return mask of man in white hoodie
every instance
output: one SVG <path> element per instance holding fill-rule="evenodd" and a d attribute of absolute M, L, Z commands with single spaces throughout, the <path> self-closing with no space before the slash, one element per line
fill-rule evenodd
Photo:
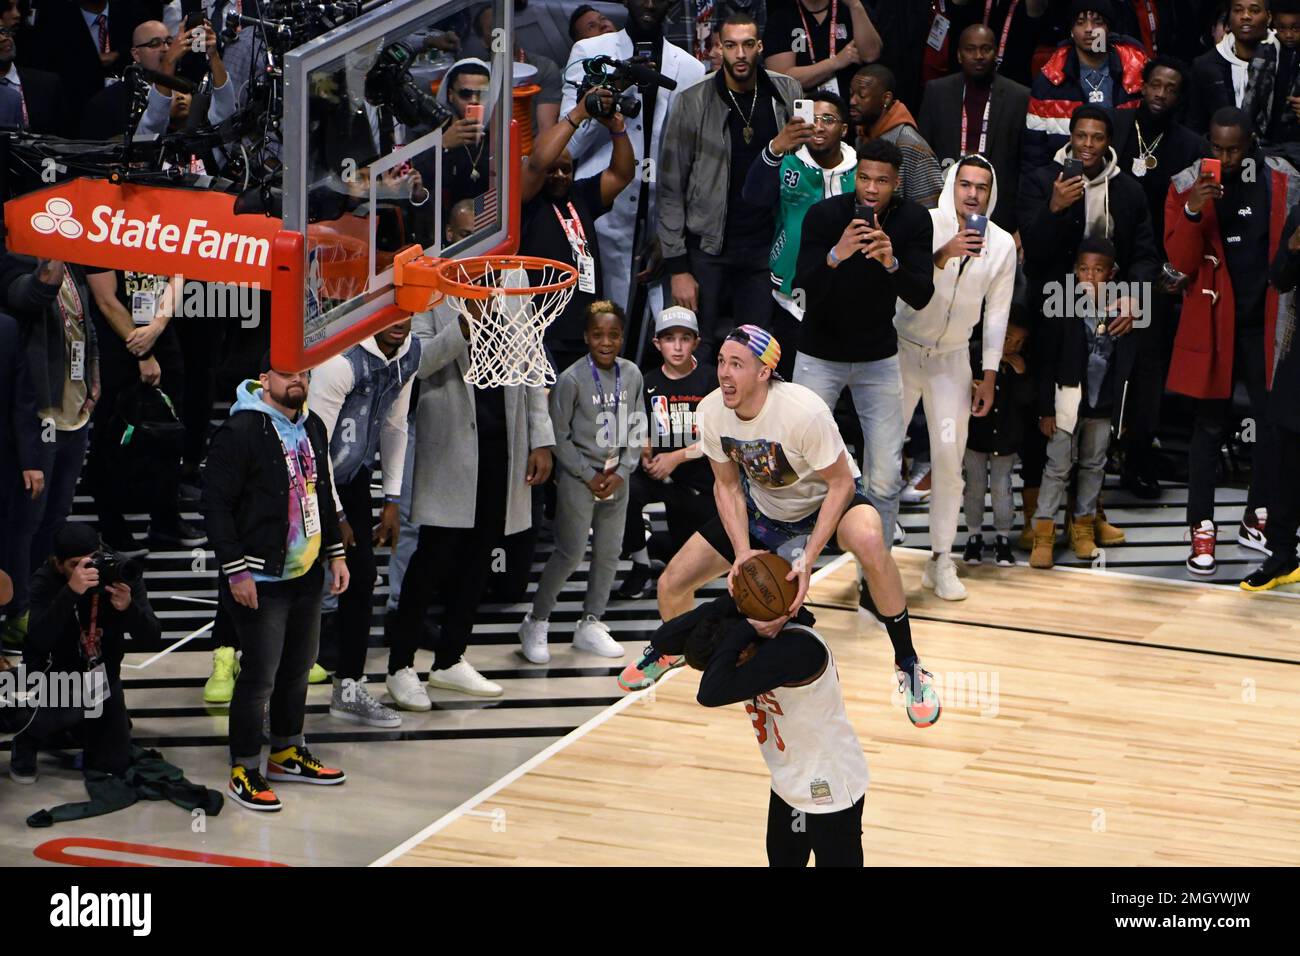
<path fill-rule="evenodd" d="M 1017 255 L 1013 237 L 989 219 L 997 200 L 996 174 L 986 158 L 971 153 L 948 169 L 938 207 L 931 210 L 934 256 L 934 294 L 920 311 L 900 299 L 895 318 L 902 378 L 904 420 L 910 420 L 919 399 L 923 402 L 930 440 L 933 490 L 930 505 L 931 556 L 923 573 L 922 584 L 945 600 L 962 600 L 968 595 L 950 555 L 963 493 L 962 467 L 970 415 L 985 416 L 992 407 L 995 380 L 1001 356 L 1014 286 Z M 972 334 L 984 315 L 981 352 L 983 377 L 974 382 L 969 351 Z"/>
<path fill-rule="evenodd" d="M 1242 109 L 1251 117 L 1254 131 L 1261 138 L 1266 136 L 1275 96 L 1285 96 L 1285 91 L 1274 89 L 1281 46 L 1274 31 L 1269 29 L 1271 0 L 1233 0 L 1228 5 L 1228 31 L 1214 48 L 1197 57 L 1192 63 L 1187 124 L 1194 132 L 1208 134 L 1211 115 L 1226 105 Z"/>

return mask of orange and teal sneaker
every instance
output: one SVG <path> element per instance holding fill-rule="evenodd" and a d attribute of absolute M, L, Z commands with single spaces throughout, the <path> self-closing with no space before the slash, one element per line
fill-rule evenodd
<path fill-rule="evenodd" d="M 933 675 L 920 667 L 918 658 L 910 657 L 900 665 L 896 663 L 895 671 L 899 684 L 899 691 L 904 695 L 907 715 L 915 727 L 924 728 L 931 726 L 940 718 L 941 707 L 937 693 L 933 685 Z"/>
<path fill-rule="evenodd" d="M 312 755 L 305 745 L 297 746 L 292 745 L 284 749 L 271 753 L 268 762 L 267 779 L 274 781 L 309 783 L 323 785 L 343 784 L 346 780 L 346 774 L 340 769 L 326 767 Z"/>
<path fill-rule="evenodd" d="M 657 682 L 670 671 L 686 664 L 684 656 L 677 656 L 662 654 L 655 649 L 653 645 L 646 645 L 640 658 L 625 668 L 618 677 L 618 685 L 626 691 L 634 691 L 648 688 Z"/>
<path fill-rule="evenodd" d="M 232 766 L 229 790 L 232 799 L 243 806 L 256 811 L 273 812 L 279 811 L 283 805 L 256 767 L 248 768 L 241 765 Z"/>

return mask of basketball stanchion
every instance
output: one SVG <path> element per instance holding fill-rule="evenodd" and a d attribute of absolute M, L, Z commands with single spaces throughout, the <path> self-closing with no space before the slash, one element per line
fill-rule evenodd
<path fill-rule="evenodd" d="M 395 256 L 393 278 L 396 305 L 415 313 L 443 301 L 467 323 L 470 341 L 470 366 L 465 375 L 466 382 L 481 388 L 512 385 L 543 386 L 555 383 L 556 375 L 546 358 L 543 339 L 546 328 L 561 314 L 573 295 L 578 272 L 573 265 L 537 257 L 503 255 L 441 260 L 421 256 L 415 246 Z"/>

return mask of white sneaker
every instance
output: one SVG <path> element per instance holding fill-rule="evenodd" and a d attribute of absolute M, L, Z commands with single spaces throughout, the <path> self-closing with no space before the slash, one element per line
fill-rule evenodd
<path fill-rule="evenodd" d="M 521 643 L 521 653 L 531 664 L 546 664 L 551 660 L 547 644 L 549 621 L 536 621 L 529 612 L 521 625 L 518 632 Z"/>
<path fill-rule="evenodd" d="M 430 711 L 432 704 L 414 668 L 408 666 L 387 677 L 386 686 L 388 693 L 398 708 L 413 711 Z"/>
<path fill-rule="evenodd" d="M 429 686 L 484 697 L 494 697 L 503 695 L 503 687 L 486 679 L 480 674 L 462 657 L 456 664 L 449 668 L 430 672 L 428 680 Z"/>
<path fill-rule="evenodd" d="M 905 542 L 907 537 L 907 533 L 901 523 L 896 521 L 893 536 L 893 545 L 899 545 Z"/>
<path fill-rule="evenodd" d="M 930 463 L 921 463 L 915 468 L 900 496 L 901 501 L 908 503 L 922 503 L 928 501 L 931 495 Z"/>
<path fill-rule="evenodd" d="M 950 554 L 945 553 L 934 557 L 926 562 L 922 582 L 923 588 L 933 589 L 939 598 L 949 601 L 959 601 L 967 598 L 967 590 L 958 577 L 956 568 Z"/>
<path fill-rule="evenodd" d="M 1247 524 L 1244 518 L 1238 528 L 1237 542 L 1240 546 L 1251 548 L 1271 557 L 1271 551 L 1267 545 L 1266 531 L 1267 513 L 1267 508 L 1257 508 L 1254 515 L 1255 525 Z"/>
<path fill-rule="evenodd" d="M 611 635 L 607 626 L 601 621 L 587 614 L 579 622 L 574 634 L 573 645 L 575 650 L 589 651 L 605 657 L 620 658 L 624 656 L 625 650 Z"/>

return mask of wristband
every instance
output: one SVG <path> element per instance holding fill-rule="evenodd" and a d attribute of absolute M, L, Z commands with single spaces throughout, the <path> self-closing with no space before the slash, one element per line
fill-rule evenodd
<path fill-rule="evenodd" d="M 244 581 L 253 579 L 250 571 L 245 570 L 229 576 L 227 580 L 230 585 L 244 582 Z"/>
<path fill-rule="evenodd" d="M 617 138 L 618 137 L 626 138 L 628 135 L 625 129 L 622 130 L 611 132 L 611 137 Z"/>
<path fill-rule="evenodd" d="M 401 502 L 400 496 L 385 496 L 384 500 L 386 504 L 392 504 L 400 506 Z"/>
<path fill-rule="evenodd" d="M 841 262 L 841 260 L 835 251 L 835 247 L 832 245 L 827 257 L 832 265 L 833 266 L 838 266 Z"/>
<path fill-rule="evenodd" d="M 575 131 L 581 129 L 581 124 L 575 122 L 570 114 L 566 114 L 565 119 L 572 127 Z"/>
<path fill-rule="evenodd" d="M 896 257 L 894 257 L 892 266 L 885 266 L 886 271 L 892 274 L 898 271 L 899 267 L 899 262 Z"/>

